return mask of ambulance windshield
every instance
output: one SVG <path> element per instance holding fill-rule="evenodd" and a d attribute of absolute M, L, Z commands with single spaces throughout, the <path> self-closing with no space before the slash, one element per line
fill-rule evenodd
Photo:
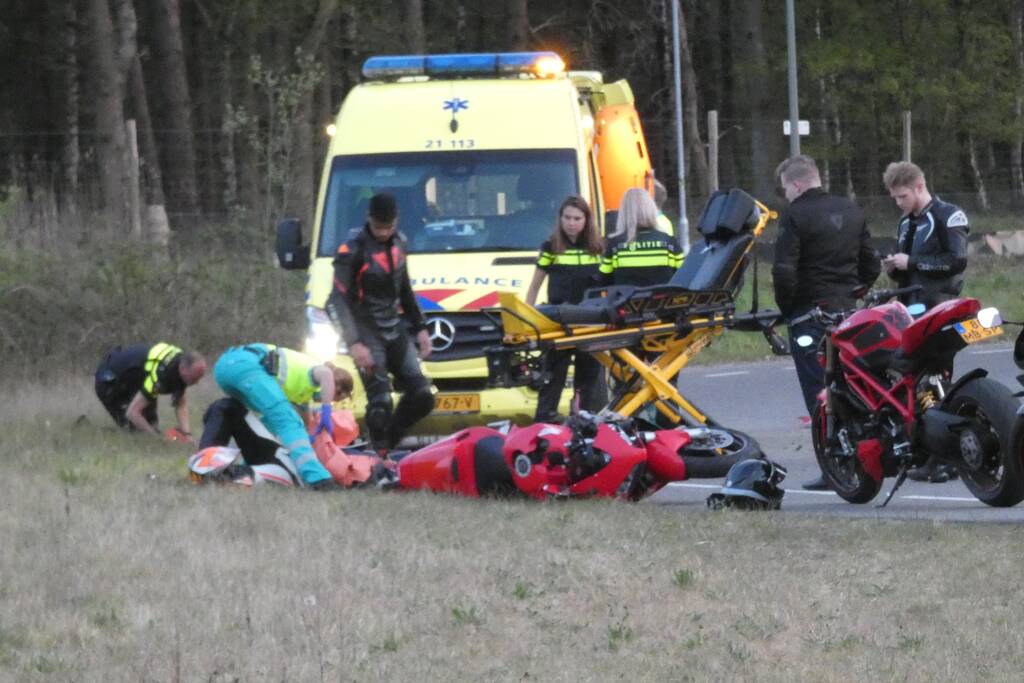
<path fill-rule="evenodd" d="M 486 251 L 535 251 L 551 233 L 559 206 L 566 196 L 580 193 L 573 149 L 559 150 L 474 150 L 347 156 L 334 158 L 326 196 L 317 255 L 332 256 L 351 231 L 365 223 L 369 198 L 377 192 L 391 192 L 399 204 L 399 229 L 407 236 L 409 253 L 481 252 Z"/>

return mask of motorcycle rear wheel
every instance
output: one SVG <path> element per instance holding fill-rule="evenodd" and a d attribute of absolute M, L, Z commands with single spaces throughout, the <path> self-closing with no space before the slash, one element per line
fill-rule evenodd
<path fill-rule="evenodd" d="M 681 453 L 685 465 L 687 478 L 717 478 L 724 477 L 732 466 L 746 459 L 763 459 L 765 456 L 756 440 L 743 432 L 725 428 L 701 428 L 702 431 Z"/>
<path fill-rule="evenodd" d="M 855 456 L 851 457 L 832 455 L 826 443 L 826 436 L 823 432 L 824 426 L 824 405 L 820 401 L 815 406 L 814 417 L 811 425 L 813 446 L 819 466 L 825 478 L 839 496 L 848 502 L 856 504 L 864 504 L 874 499 L 881 489 L 882 482 L 875 480 L 865 472 L 859 459 Z M 844 426 L 840 421 L 838 416 L 834 416 L 836 432 Z"/>
<path fill-rule="evenodd" d="M 966 486 L 977 499 L 993 507 L 1007 507 L 1015 505 L 1024 499 L 1024 469 L 1020 445 L 1015 442 L 1013 433 L 1018 402 L 1009 389 L 993 379 L 982 377 L 962 384 L 948 400 L 948 410 L 958 415 L 972 418 L 972 427 L 976 432 L 973 444 L 964 442 L 966 434 L 961 436 L 961 458 L 956 464 Z M 972 463 L 965 448 L 981 448 L 983 452 L 974 456 L 977 462 Z"/>

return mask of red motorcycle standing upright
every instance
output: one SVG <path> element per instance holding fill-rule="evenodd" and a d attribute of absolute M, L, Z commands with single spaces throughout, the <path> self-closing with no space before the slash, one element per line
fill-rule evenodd
<path fill-rule="evenodd" d="M 999 311 L 982 307 L 976 298 L 960 298 L 940 303 L 915 320 L 902 302 L 880 303 L 916 288 L 877 291 L 865 297 L 865 307 L 850 314 L 813 311 L 810 315 L 827 327 L 820 356 L 825 369 L 825 386 L 820 395 L 811 427 L 815 451 L 822 472 L 840 497 L 852 503 L 866 503 L 878 496 L 884 477 L 898 477 L 882 506 L 886 505 L 903 482 L 909 469 L 923 464 L 932 455 L 954 466 L 973 495 L 990 506 L 1012 506 L 1024 499 L 1024 477 L 1020 450 L 1013 445 L 1012 433 L 1019 402 L 1007 387 L 988 377 L 984 369 L 973 369 L 954 381 L 952 375 L 955 355 L 970 344 L 1001 334 Z"/>

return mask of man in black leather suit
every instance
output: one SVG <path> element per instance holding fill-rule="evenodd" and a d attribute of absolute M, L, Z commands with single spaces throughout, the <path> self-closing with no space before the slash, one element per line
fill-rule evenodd
<path fill-rule="evenodd" d="M 358 369 L 367 397 L 365 420 L 372 444 L 379 451 L 386 451 L 394 447 L 415 423 L 430 413 L 434 406 L 431 384 L 421 371 L 417 357 L 425 358 L 431 353 L 431 341 L 409 279 L 404 236 L 397 232 L 398 210 L 394 197 L 389 194 L 378 194 L 371 197 L 366 225 L 339 247 L 334 263 L 334 285 L 327 304 L 328 315 L 347 344 L 349 353 Z M 392 387 L 389 375 L 393 376 L 402 393 L 398 406 L 393 408 L 391 395 Z M 408 330 L 415 334 L 416 349 Z"/>
<path fill-rule="evenodd" d="M 880 273 L 879 260 L 873 247 L 862 210 L 848 199 L 830 195 L 822 189 L 818 170 L 813 158 L 801 155 L 782 162 L 777 169 L 777 177 L 790 204 L 781 212 L 772 273 L 777 305 L 787 320 L 791 351 L 807 410 L 813 420 L 818 392 L 824 387 L 824 372 L 817 359 L 818 343 L 825 332 L 820 323 L 807 318 L 807 313 L 816 307 L 829 311 L 840 311 L 854 308 L 853 290 L 870 287 Z M 804 488 L 818 490 L 828 488 L 824 477 L 805 483 Z M 800 346 L 795 341 L 802 336 L 812 337 L 810 346 Z"/>

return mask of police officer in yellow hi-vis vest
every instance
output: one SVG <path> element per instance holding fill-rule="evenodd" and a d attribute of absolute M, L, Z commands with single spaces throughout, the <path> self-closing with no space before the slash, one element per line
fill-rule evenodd
<path fill-rule="evenodd" d="M 674 239 L 658 230 L 657 207 L 647 191 L 639 188 L 632 188 L 625 193 L 620 205 L 615 234 L 609 236 L 600 268 L 605 284 L 647 286 L 667 283 L 682 264 L 684 257 Z"/>
<path fill-rule="evenodd" d="M 185 393 L 187 387 L 195 384 L 205 375 L 207 368 L 205 359 L 196 352 L 185 352 L 173 345 L 161 342 L 154 344 L 143 343 L 116 347 L 108 352 L 97 369 L 95 377 L 95 390 L 98 398 L 119 426 L 131 428 L 159 436 L 156 397 L 160 394 L 170 394 L 176 411 L 178 429 L 191 443 L 195 442 L 190 433 L 188 409 Z"/>
<path fill-rule="evenodd" d="M 214 376 L 218 384 L 229 396 L 238 400 L 250 411 L 258 413 L 261 421 L 286 449 L 304 485 L 317 489 L 336 488 L 332 477 L 315 456 L 309 436 L 295 408 L 303 410 L 310 401 L 318 399 L 322 403 L 318 429 L 332 431 L 331 404 L 337 396 L 336 388 L 351 380 L 347 372 L 330 364 L 320 364 L 313 358 L 300 352 L 269 344 L 256 343 L 228 349 L 214 365 Z"/>

